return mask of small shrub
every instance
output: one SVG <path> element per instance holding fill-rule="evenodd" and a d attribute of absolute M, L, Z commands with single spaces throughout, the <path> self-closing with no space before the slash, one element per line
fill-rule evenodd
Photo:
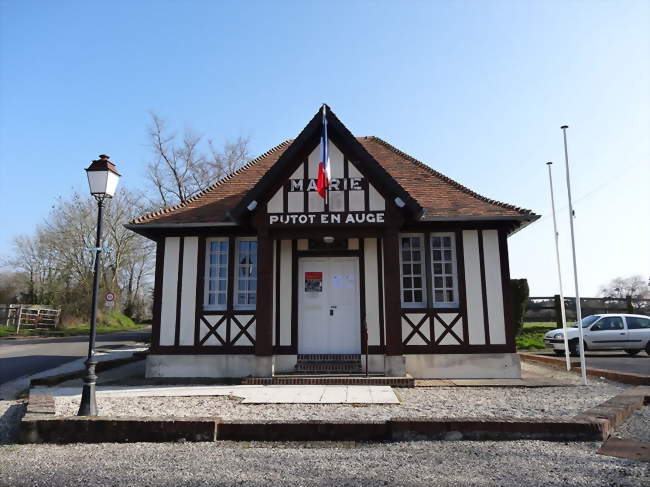
<path fill-rule="evenodd" d="M 510 282 L 512 299 L 513 313 L 513 319 L 515 331 L 515 335 L 519 335 L 523 327 L 523 322 L 526 311 L 529 294 L 529 287 L 526 279 L 511 279 Z"/>

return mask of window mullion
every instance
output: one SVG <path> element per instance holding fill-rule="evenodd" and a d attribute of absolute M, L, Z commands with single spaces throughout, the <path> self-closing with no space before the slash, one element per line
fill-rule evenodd
<path fill-rule="evenodd" d="M 433 271 L 432 266 L 430 233 L 424 233 L 425 257 L 424 269 L 425 273 L 426 288 L 423 291 L 426 297 L 426 307 L 429 309 L 433 308 L 433 297 L 432 274 Z"/>

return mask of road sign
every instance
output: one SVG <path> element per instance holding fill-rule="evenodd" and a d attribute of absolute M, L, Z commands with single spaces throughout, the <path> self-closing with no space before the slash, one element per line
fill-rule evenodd
<path fill-rule="evenodd" d="M 105 293 L 105 301 L 108 302 L 113 302 L 115 298 L 115 296 L 113 292 L 109 291 Z"/>

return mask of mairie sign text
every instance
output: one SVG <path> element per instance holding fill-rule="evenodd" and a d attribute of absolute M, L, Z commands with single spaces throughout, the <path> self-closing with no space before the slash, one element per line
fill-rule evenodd
<path fill-rule="evenodd" d="M 384 212 L 362 212 L 340 213 L 332 212 L 334 213 L 310 213 L 288 214 L 272 214 L 268 215 L 268 220 L 270 225 L 311 225 L 334 224 L 379 224 L 384 223 Z"/>
<path fill-rule="evenodd" d="M 366 185 L 365 178 L 334 178 L 330 181 L 329 188 L 332 191 L 362 191 Z M 317 191 L 317 178 L 312 178 L 310 179 L 290 179 L 287 186 L 288 192 Z"/>

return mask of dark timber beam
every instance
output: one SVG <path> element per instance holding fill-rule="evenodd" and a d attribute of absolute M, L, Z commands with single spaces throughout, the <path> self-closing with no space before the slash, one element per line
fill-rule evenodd
<path fill-rule="evenodd" d="M 384 270 L 385 304 L 386 348 L 386 355 L 401 355 L 403 352 L 402 347 L 401 324 L 400 260 L 399 255 L 399 228 L 401 225 L 401 215 L 389 204 L 386 211 L 393 214 L 387 220 L 394 224 L 386 227 L 383 239 L 384 245 Z"/>
<path fill-rule="evenodd" d="M 273 325 L 273 311 L 274 307 L 273 298 L 273 242 L 269 235 L 268 228 L 264 225 L 258 225 L 258 264 L 257 287 L 256 324 L 255 354 L 259 356 L 270 356 L 273 352 L 272 347 Z"/>

